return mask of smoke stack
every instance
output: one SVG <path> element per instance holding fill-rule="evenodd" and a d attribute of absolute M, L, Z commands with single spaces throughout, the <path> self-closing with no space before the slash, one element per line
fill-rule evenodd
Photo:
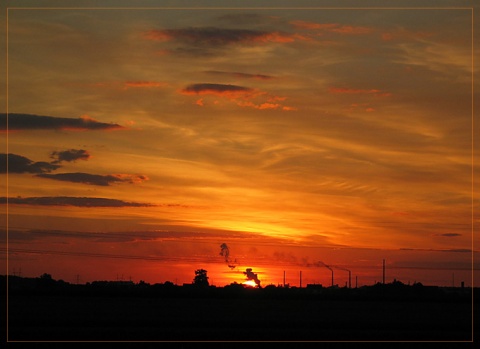
<path fill-rule="evenodd" d="M 302 286 L 302 271 L 300 271 L 300 289 Z"/>
<path fill-rule="evenodd" d="M 283 277 L 283 286 L 285 289 L 286 283 L 286 273 L 284 270 Z"/>
<path fill-rule="evenodd" d="M 319 261 L 317 265 L 320 264 L 324 266 L 331 271 L 332 275 L 332 288 L 334 285 L 334 279 L 333 270 L 332 268 L 321 261 Z"/>

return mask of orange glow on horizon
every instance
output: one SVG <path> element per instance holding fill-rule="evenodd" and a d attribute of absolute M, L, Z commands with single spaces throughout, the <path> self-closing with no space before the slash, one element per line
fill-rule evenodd
<path fill-rule="evenodd" d="M 242 284 L 246 286 L 254 288 L 257 287 L 257 283 L 256 285 L 255 281 L 251 280 L 248 280 L 242 283 Z"/>

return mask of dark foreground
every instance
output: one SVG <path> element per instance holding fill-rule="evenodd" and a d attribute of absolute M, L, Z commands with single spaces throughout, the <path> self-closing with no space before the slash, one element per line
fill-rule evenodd
<path fill-rule="evenodd" d="M 339 300 L 263 299 L 239 298 L 235 299 L 190 298 L 72 297 L 24 296 L 11 298 L 9 302 L 9 340 L 53 341 L 58 340 L 101 340 L 180 341 L 184 340 L 205 341 L 229 340 L 236 341 L 254 340 L 267 341 L 384 340 L 403 341 L 407 340 L 418 341 L 468 341 L 472 338 L 471 303 L 442 302 L 352 301 Z"/>
<path fill-rule="evenodd" d="M 8 344 L 27 342 L 86 341 L 197 342 L 203 341 L 214 342 L 222 341 L 313 342 L 345 341 L 350 342 L 418 342 L 471 343 L 475 340 L 472 321 L 477 320 L 478 308 L 475 302 L 478 289 L 443 290 L 438 288 L 412 287 L 401 284 L 381 285 L 359 289 L 308 288 L 296 289 L 273 288 L 257 289 L 246 289 L 241 286 L 218 288 L 201 288 L 166 285 L 130 285 L 124 288 L 112 283 L 83 286 L 66 285 L 44 280 L 20 280 L 11 279 L 8 295 L 8 315 L 6 327 L 8 331 Z"/>

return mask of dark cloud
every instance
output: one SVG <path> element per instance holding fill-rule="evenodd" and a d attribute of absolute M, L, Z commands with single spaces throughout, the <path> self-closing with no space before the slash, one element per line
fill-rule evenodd
<path fill-rule="evenodd" d="M 419 251 L 438 252 L 458 252 L 463 253 L 470 252 L 473 250 L 469 249 L 465 249 L 461 248 L 457 249 L 426 249 L 414 248 L 401 248 L 398 250 L 405 251 Z"/>
<path fill-rule="evenodd" d="M 229 72 L 210 70 L 212 71 L 205 71 L 205 73 L 213 75 L 220 75 L 232 77 L 249 79 L 270 80 L 275 78 L 275 77 L 267 75 L 261 74 L 252 74 L 237 72 Z"/>
<path fill-rule="evenodd" d="M 201 47 L 205 46 L 210 47 L 220 47 L 233 44 L 251 44 L 273 42 L 282 43 L 296 41 L 297 35 L 274 31 L 265 31 L 241 29 L 232 29 L 213 27 L 189 27 L 191 28 L 152 30 L 145 33 L 145 37 L 152 40 L 165 41 L 175 40 L 185 44 L 193 45 Z"/>
<path fill-rule="evenodd" d="M 141 182 L 148 179 L 146 176 L 142 175 L 117 174 L 107 175 L 100 175 L 85 173 L 78 172 L 76 173 L 70 173 L 48 174 L 38 174 L 37 177 L 46 178 L 60 181 L 64 181 L 76 183 L 80 183 L 92 185 L 103 186 L 108 186 L 112 184 L 125 183 L 133 184 Z"/>
<path fill-rule="evenodd" d="M 442 234 L 438 234 L 435 236 L 451 237 L 455 237 L 462 236 L 462 234 L 456 233 L 446 233 Z"/>
<path fill-rule="evenodd" d="M 64 206 L 87 207 L 151 207 L 156 205 L 144 203 L 128 202 L 121 200 L 104 198 L 90 197 L 73 197 L 59 196 L 57 197 L 9 197 L 11 198 L 4 197 L 0 197 L 0 204 L 6 204 L 8 199 L 8 204 L 24 205 L 47 206 Z"/>
<path fill-rule="evenodd" d="M 441 250 L 441 252 L 453 252 L 466 253 L 470 253 L 473 251 L 470 249 L 450 249 L 446 250 Z"/>
<path fill-rule="evenodd" d="M 55 160 L 51 163 L 60 163 L 64 161 L 69 162 L 75 161 L 80 159 L 83 160 L 87 160 L 90 158 L 90 154 L 86 150 L 80 149 L 68 149 L 70 150 L 60 151 L 53 151 L 50 156 L 50 157 Z"/>
<path fill-rule="evenodd" d="M 8 130 L 12 131 L 15 130 L 43 130 L 52 129 L 59 130 L 57 129 L 66 130 L 107 130 L 124 128 L 117 124 L 99 122 L 91 118 L 86 116 L 79 118 L 68 118 L 60 117 L 44 116 L 29 114 L 22 114 L 8 113 Z M 7 130 L 7 114 L 3 113 L 0 113 L 0 130 Z"/>
<path fill-rule="evenodd" d="M 7 173 L 7 162 L 8 164 L 8 173 L 27 173 L 42 174 L 53 171 L 59 168 L 61 166 L 45 162 L 35 162 L 25 157 L 11 153 L 7 154 L 3 153 L 4 154 L 0 154 L 0 173 Z"/>
<path fill-rule="evenodd" d="M 250 92 L 254 91 L 250 88 L 234 85 L 221 84 L 207 83 L 201 83 L 197 84 L 193 84 L 188 86 L 180 92 L 187 94 L 221 94 L 238 93 L 243 93 Z"/>

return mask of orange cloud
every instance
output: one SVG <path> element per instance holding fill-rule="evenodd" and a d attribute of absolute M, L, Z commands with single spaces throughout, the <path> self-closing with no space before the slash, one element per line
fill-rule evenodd
<path fill-rule="evenodd" d="M 357 89 L 338 87 L 330 87 L 329 90 L 330 93 L 339 94 L 370 94 L 372 95 L 384 97 L 391 96 L 391 93 L 382 91 L 377 89 L 372 89 L 368 90 L 362 89 Z"/>
<path fill-rule="evenodd" d="M 357 35 L 366 34 L 370 33 L 374 31 L 374 29 L 370 27 L 342 25 L 337 23 L 317 23 L 305 21 L 298 20 L 296 21 L 291 21 L 290 24 L 299 29 L 312 30 L 331 32 L 342 34 Z"/>
<path fill-rule="evenodd" d="M 279 109 L 287 111 L 295 110 L 295 108 L 282 105 L 282 104 L 276 102 L 285 101 L 285 97 L 270 95 L 266 92 L 242 86 L 234 85 L 217 84 L 209 83 L 199 83 L 190 85 L 179 91 L 181 94 L 190 95 L 211 95 L 221 97 L 232 101 L 237 105 L 243 107 L 249 107 L 261 110 L 270 109 Z M 204 101 L 202 97 L 195 102 L 198 106 L 205 106 Z M 264 99 L 264 101 L 254 101 L 260 98 Z"/>
<path fill-rule="evenodd" d="M 152 88 L 163 87 L 167 85 L 166 83 L 153 81 L 128 81 L 124 83 L 125 88 Z"/>
<path fill-rule="evenodd" d="M 237 101 L 237 105 L 244 107 L 249 107 L 261 110 L 272 109 L 278 109 L 282 108 L 282 105 L 278 104 L 265 102 L 266 103 L 256 104 L 252 102 Z"/>

